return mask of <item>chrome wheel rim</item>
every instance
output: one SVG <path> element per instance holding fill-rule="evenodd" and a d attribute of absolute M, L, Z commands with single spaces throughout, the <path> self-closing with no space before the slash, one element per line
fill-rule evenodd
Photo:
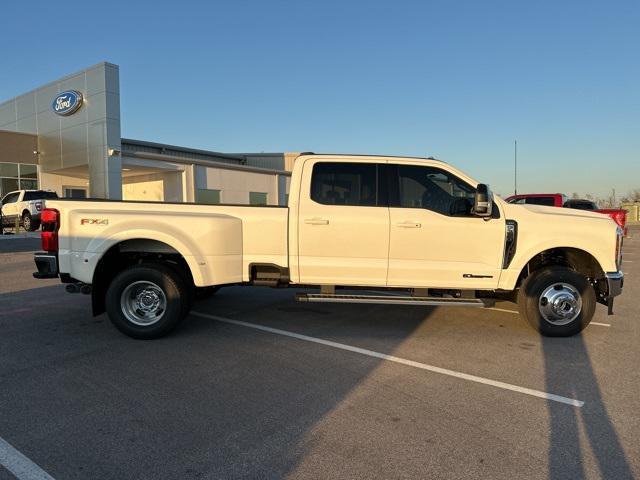
<path fill-rule="evenodd" d="M 575 287 L 566 283 L 559 282 L 551 285 L 544 290 L 540 296 L 539 301 L 539 311 L 543 318 L 548 322 L 554 325 L 565 325 L 575 320 L 580 314 L 582 307 L 582 302 L 581 295 Z"/>
<path fill-rule="evenodd" d="M 122 293 L 121 298 L 121 309 L 127 320 L 134 324 L 141 326 L 149 326 L 158 322 L 164 315 L 166 310 L 167 302 L 165 294 L 161 288 L 155 283 L 148 281 L 137 281 L 127 286 Z"/>
<path fill-rule="evenodd" d="M 30 216 L 24 216 L 23 221 L 23 226 L 25 230 L 30 230 L 31 225 L 31 221 L 29 217 Z"/>

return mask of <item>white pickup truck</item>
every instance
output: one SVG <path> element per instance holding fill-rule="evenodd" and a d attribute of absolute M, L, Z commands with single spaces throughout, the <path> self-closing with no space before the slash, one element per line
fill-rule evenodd
<path fill-rule="evenodd" d="M 106 311 L 117 329 L 135 338 L 155 338 L 167 334 L 187 315 L 197 291 L 228 285 L 317 287 L 319 293 L 298 293 L 297 300 L 312 302 L 363 302 L 384 304 L 489 307 L 498 299 L 517 300 L 521 315 L 544 336 L 570 336 L 582 331 L 592 319 L 597 302 L 608 306 L 612 314 L 613 298 L 621 293 L 623 281 L 621 267 L 622 231 L 611 218 L 590 212 L 529 205 L 512 205 L 492 195 L 488 187 L 440 160 L 374 156 L 304 154 L 295 159 L 288 207 L 180 204 L 98 200 L 47 200 L 42 216 L 42 252 L 35 255 L 37 278 L 60 277 L 70 292 L 92 293 L 94 315 Z"/>
<path fill-rule="evenodd" d="M 11 227 L 15 226 L 17 222 L 27 231 L 34 231 L 39 227 L 41 213 L 45 199 L 54 199 L 58 198 L 57 194 L 52 191 L 36 190 L 20 190 L 7 193 L 0 201 L 0 215 L 2 219 L 2 227 Z"/>

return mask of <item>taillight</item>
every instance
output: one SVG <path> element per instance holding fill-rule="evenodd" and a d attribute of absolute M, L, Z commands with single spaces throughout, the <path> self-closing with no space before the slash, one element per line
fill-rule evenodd
<path fill-rule="evenodd" d="M 41 243 L 43 251 L 52 252 L 58 252 L 58 231 L 60 227 L 60 215 L 59 211 L 55 209 L 46 208 L 42 211 L 41 218 Z"/>
<path fill-rule="evenodd" d="M 35 207 L 37 211 L 41 211 L 42 209 L 42 202 L 36 202 L 35 205 Z"/>
<path fill-rule="evenodd" d="M 616 253 L 615 251 L 616 265 L 618 269 L 618 271 L 621 267 L 622 259 L 622 255 L 623 235 L 624 233 L 622 228 L 618 227 L 616 231 L 617 240 L 616 241 Z"/>
<path fill-rule="evenodd" d="M 622 211 L 614 213 L 613 218 L 616 223 L 621 227 L 624 227 L 626 222 L 626 211 Z"/>

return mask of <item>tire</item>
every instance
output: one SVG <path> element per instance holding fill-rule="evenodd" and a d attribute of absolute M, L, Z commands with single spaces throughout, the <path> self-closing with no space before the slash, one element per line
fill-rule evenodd
<path fill-rule="evenodd" d="M 113 279 L 106 292 L 106 310 L 110 320 L 119 331 L 133 338 L 140 339 L 155 339 L 166 335 L 172 331 L 187 314 L 190 308 L 190 295 L 184 279 L 174 269 L 161 264 L 143 264 L 129 267 L 121 272 Z"/>
<path fill-rule="evenodd" d="M 535 271 L 524 280 L 518 295 L 518 305 L 520 313 L 532 327 L 544 336 L 553 337 L 564 337 L 576 335 L 584 329 L 591 321 L 595 311 L 596 301 L 595 291 L 585 276 L 569 268 L 559 266 L 543 267 Z"/>
<path fill-rule="evenodd" d="M 32 222 L 32 218 L 30 213 L 28 212 L 24 212 L 22 218 L 22 223 L 23 227 L 26 231 L 30 231 L 30 232 L 35 230 L 34 226 L 34 222 Z"/>

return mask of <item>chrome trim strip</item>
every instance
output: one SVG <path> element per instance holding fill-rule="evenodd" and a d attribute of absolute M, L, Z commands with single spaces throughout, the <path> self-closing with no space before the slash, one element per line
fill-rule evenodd
<path fill-rule="evenodd" d="M 489 305 L 482 299 L 449 298 L 433 297 L 416 297 L 393 295 L 345 295 L 313 294 L 298 294 L 295 301 L 302 302 L 341 303 L 358 303 L 381 304 L 410 305 L 447 306 L 485 307 Z"/>

